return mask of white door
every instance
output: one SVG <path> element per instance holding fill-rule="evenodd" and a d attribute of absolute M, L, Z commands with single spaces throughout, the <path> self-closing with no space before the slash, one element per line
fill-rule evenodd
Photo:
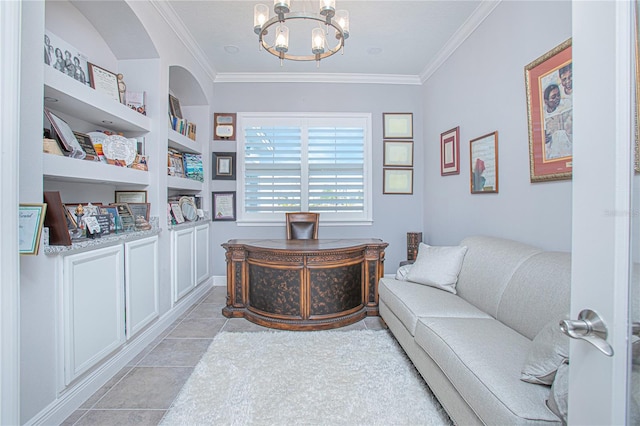
<path fill-rule="evenodd" d="M 573 82 L 575 90 L 573 97 L 574 140 L 573 183 L 572 275 L 571 316 L 575 320 L 582 309 L 590 309 L 598 313 L 608 328 L 607 341 L 613 349 L 613 357 L 606 356 L 584 340 L 571 339 L 569 381 L 569 425 L 614 425 L 631 424 L 626 417 L 630 404 L 626 401 L 630 360 L 628 340 L 629 332 L 629 290 L 632 240 L 638 240 L 637 234 L 631 238 L 631 221 L 635 218 L 632 201 L 633 184 L 632 142 L 634 137 L 632 116 L 633 86 L 633 2 L 623 1 L 573 1 Z"/>

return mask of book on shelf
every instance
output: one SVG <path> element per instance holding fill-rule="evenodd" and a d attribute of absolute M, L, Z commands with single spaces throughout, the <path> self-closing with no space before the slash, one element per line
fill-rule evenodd
<path fill-rule="evenodd" d="M 187 178 L 201 182 L 204 182 L 204 174 L 202 160 L 202 156 L 198 154 L 185 153 L 182 155 L 184 163 L 184 173 Z"/>
<path fill-rule="evenodd" d="M 126 91 L 125 96 L 126 101 L 126 105 L 132 109 L 146 116 L 146 92 L 142 91 Z"/>
<path fill-rule="evenodd" d="M 169 115 L 169 123 L 172 129 L 177 132 L 195 141 L 196 139 L 196 124 L 188 121 L 188 120 L 171 115 Z"/>

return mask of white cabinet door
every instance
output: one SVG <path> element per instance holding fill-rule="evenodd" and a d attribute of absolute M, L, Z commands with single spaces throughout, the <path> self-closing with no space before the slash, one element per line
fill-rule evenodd
<path fill-rule="evenodd" d="M 65 381 L 66 385 L 97 363 L 125 341 L 124 310 L 124 294 L 123 245 L 119 245 L 63 257 L 63 302 Z"/>
<path fill-rule="evenodd" d="M 195 227 L 195 265 L 196 285 L 201 283 L 208 278 L 210 274 L 209 255 L 210 254 L 209 247 L 209 223 Z"/>
<path fill-rule="evenodd" d="M 126 334 L 129 339 L 153 320 L 159 316 L 158 285 L 158 236 L 125 243 L 125 272 Z"/>
<path fill-rule="evenodd" d="M 172 258 L 173 262 L 172 275 L 174 303 L 195 288 L 195 258 L 194 254 L 195 244 L 195 235 L 194 228 L 187 228 L 173 231 L 172 248 Z"/>

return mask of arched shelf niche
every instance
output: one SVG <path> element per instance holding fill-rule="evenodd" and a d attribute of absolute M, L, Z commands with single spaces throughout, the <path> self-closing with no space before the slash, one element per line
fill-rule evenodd
<path fill-rule="evenodd" d="M 72 0 L 71 2 L 91 23 L 109 46 L 114 55 L 118 60 L 139 59 L 154 59 L 159 58 L 159 53 L 141 21 L 128 4 L 124 1 L 84 1 Z M 118 22 L 117 31 L 114 26 L 114 22 Z"/>

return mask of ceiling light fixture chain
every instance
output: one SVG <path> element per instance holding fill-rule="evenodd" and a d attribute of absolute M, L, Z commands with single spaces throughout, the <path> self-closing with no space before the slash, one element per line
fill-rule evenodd
<path fill-rule="evenodd" d="M 291 0 L 275 0 L 273 9 L 276 16 L 269 18 L 269 8 L 263 4 L 257 4 L 254 8 L 254 32 L 258 35 L 260 47 L 280 59 L 281 65 L 285 59 L 296 61 L 318 61 L 333 55 L 344 48 L 344 42 L 349 36 L 349 15 L 347 10 L 335 10 L 335 0 L 320 0 L 320 9 L 318 14 L 307 12 L 291 12 Z M 317 21 L 318 25 L 311 30 L 311 54 L 295 54 L 289 53 L 289 28 L 285 25 L 287 21 L 308 20 Z M 326 37 L 332 28 L 334 29 L 337 43 L 334 47 L 330 47 Z M 273 44 L 269 44 L 265 38 L 271 28 L 274 32 Z M 324 30 L 321 24 L 326 25 Z"/>

